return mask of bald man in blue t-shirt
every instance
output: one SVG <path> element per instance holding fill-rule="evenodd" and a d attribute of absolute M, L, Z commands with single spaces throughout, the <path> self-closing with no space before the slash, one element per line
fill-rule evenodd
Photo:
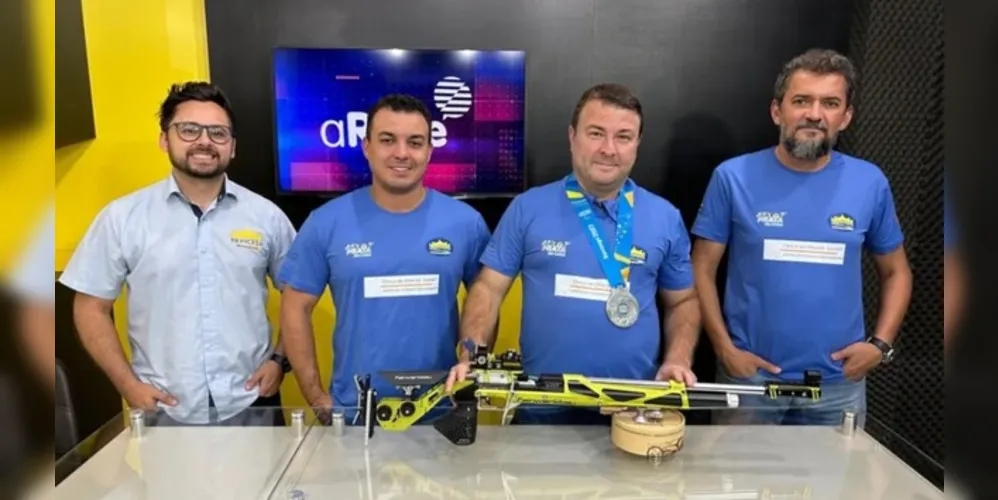
<path fill-rule="evenodd" d="M 857 423 L 862 426 L 866 407 L 865 376 L 878 365 L 893 359 L 893 345 L 910 300 L 912 280 L 889 182 L 876 165 L 832 150 L 837 136 L 851 122 L 854 72 L 848 59 L 831 51 L 810 51 L 789 62 L 778 78 L 770 115 L 780 130 L 780 145 L 727 160 L 714 171 L 692 230 L 696 237 L 693 259 L 706 330 L 719 360 L 718 382 L 758 384 L 768 379 L 800 380 L 805 370 L 820 370 L 823 376 L 822 401 L 795 399 L 769 400 L 760 396 L 742 396 L 742 403 L 750 409 L 715 413 L 715 420 L 729 423 L 806 424 L 833 425 L 842 422 L 844 409 L 857 412 Z M 864 247 L 874 256 L 881 285 L 880 309 L 875 330 L 867 334 L 864 324 L 861 258 Z M 715 282 L 716 270 L 725 251 L 728 255 L 727 280 L 722 310 Z"/>
<path fill-rule="evenodd" d="M 484 268 L 467 296 L 461 330 L 461 338 L 491 344 L 500 304 L 517 274 L 523 277 L 523 304 L 520 342 L 524 369 L 528 374 L 567 373 L 629 379 L 673 379 L 692 384 L 696 380 L 691 370 L 692 356 L 699 332 L 699 309 L 693 283 L 688 234 L 678 210 L 666 200 L 638 186 L 629 179 L 643 128 L 640 102 L 626 88 L 606 83 L 587 90 L 579 101 L 568 132 L 573 162 L 573 173 L 560 180 L 534 188 L 512 200 L 481 259 Z M 519 408 L 514 421 L 524 423 L 604 423 L 608 420 L 592 409 Z M 468 369 L 466 352 L 465 361 L 454 367 L 447 383 L 464 379 Z M 660 298 L 666 303 L 665 339 L 656 303 Z M 659 357 L 664 344 L 664 360 Z"/>

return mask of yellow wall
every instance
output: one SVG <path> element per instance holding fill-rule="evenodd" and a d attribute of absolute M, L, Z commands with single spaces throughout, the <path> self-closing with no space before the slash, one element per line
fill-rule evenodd
<path fill-rule="evenodd" d="M 56 152 L 57 190 L 57 270 L 62 269 L 94 217 L 106 203 L 120 196 L 161 179 L 169 173 L 169 163 L 157 145 L 158 128 L 155 114 L 171 83 L 194 79 L 209 80 L 203 0 L 143 0 L 139 9 L 134 1 L 118 0 L 84 1 L 84 18 L 97 138 L 89 143 L 64 148 Z M 322 298 L 313 318 L 317 339 L 317 355 L 324 385 L 328 382 L 332 364 L 331 337 L 335 314 L 328 291 Z M 498 348 L 515 348 L 519 320 L 520 288 L 517 282 L 505 303 L 501 316 L 502 329 Z M 305 405 L 294 379 L 289 377 L 282 388 L 284 405 Z M 280 296 L 272 289 L 268 311 L 276 332 Z M 122 318 L 128 315 L 122 299 L 116 305 L 119 332 L 124 343 L 126 332 Z M 237 159 L 232 168 L 241 168 Z"/>

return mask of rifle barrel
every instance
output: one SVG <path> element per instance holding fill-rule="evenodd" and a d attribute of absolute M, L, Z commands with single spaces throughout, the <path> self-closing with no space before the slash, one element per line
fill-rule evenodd
<path fill-rule="evenodd" d="M 766 393 L 766 387 L 757 385 L 722 384 L 714 383 L 698 383 L 686 389 L 691 392 L 702 392 L 723 393 L 740 394 L 761 395 Z M 595 383 L 608 384 L 617 384 L 664 388 L 671 387 L 669 382 L 624 379 L 604 378 L 589 378 L 589 380 Z"/>

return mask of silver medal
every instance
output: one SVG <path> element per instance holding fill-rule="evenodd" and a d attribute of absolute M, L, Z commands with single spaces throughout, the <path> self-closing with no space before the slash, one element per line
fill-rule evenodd
<path fill-rule="evenodd" d="M 619 287 L 612 290 L 606 304 L 606 311 L 611 323 L 620 328 L 629 328 L 637 322 L 639 305 L 637 299 L 624 287 Z"/>

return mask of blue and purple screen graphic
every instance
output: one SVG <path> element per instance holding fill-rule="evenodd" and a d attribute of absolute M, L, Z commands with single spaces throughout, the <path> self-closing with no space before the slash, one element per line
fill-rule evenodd
<path fill-rule="evenodd" d="M 433 117 L 430 138 L 434 148 L 425 178 L 426 186 L 450 194 L 514 194 L 523 191 L 525 160 L 524 124 L 525 53 L 518 51 L 281 48 L 274 51 L 274 71 L 277 154 L 280 192 L 346 192 L 371 183 L 371 173 L 362 151 L 368 110 L 381 97 L 390 93 L 407 93 L 421 99 L 430 109 Z"/>

